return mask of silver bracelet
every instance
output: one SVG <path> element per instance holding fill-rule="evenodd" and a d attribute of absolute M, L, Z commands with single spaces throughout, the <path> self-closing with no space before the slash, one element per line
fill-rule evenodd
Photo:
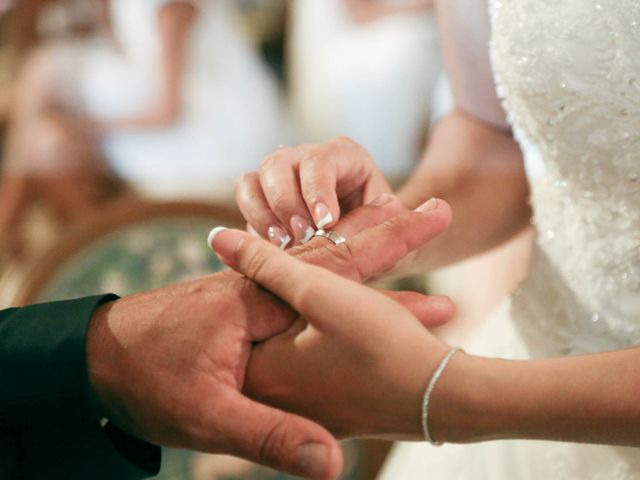
<path fill-rule="evenodd" d="M 425 392 L 422 403 L 422 426 L 425 439 L 433 445 L 438 446 L 442 445 L 442 443 L 433 439 L 429 431 L 428 418 L 428 410 L 430 398 L 437 382 L 445 368 L 454 354 L 461 349 L 458 347 L 452 347 L 441 361 L 432 376 Z"/>

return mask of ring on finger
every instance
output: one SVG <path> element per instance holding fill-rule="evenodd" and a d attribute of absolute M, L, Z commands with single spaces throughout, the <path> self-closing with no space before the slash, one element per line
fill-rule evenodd
<path fill-rule="evenodd" d="M 347 239 L 338 233 L 334 231 L 320 229 L 314 233 L 313 237 L 323 237 L 328 239 L 337 245 L 347 242 Z"/>

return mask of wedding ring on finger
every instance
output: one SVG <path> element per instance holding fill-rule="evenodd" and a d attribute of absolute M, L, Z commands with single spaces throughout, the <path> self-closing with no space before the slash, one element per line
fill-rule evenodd
<path fill-rule="evenodd" d="M 319 229 L 314 233 L 313 237 L 323 237 L 328 239 L 334 243 L 335 245 L 339 245 L 346 242 L 348 240 L 338 233 L 334 231 L 330 231 Z"/>

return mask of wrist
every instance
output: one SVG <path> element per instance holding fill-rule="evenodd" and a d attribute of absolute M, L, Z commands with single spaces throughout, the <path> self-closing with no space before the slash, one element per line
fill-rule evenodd
<path fill-rule="evenodd" d="M 380 409 L 380 413 L 374 415 L 378 422 L 376 432 L 382 432 L 381 437 L 392 440 L 405 441 L 420 441 L 425 439 L 422 427 L 422 401 L 428 384 L 442 359 L 451 347 L 431 336 L 429 343 L 419 342 L 419 346 L 413 348 L 405 344 L 405 352 L 414 352 L 409 354 L 410 359 L 403 359 L 401 364 L 410 366 L 402 371 L 391 372 L 388 376 L 394 380 L 389 383 L 385 393 L 378 398 L 384 407 Z"/>
<path fill-rule="evenodd" d="M 86 349 L 87 353 L 87 366 L 89 381 L 89 399 L 96 414 L 99 418 L 105 417 L 110 418 L 107 400 L 109 396 L 108 392 L 109 378 L 111 374 L 109 366 L 115 364 L 115 358 L 107 352 L 108 328 L 108 314 L 115 302 L 111 302 L 100 307 L 95 311 L 88 328 L 87 335 Z"/>
<path fill-rule="evenodd" d="M 452 358 L 432 394 L 429 410 L 429 426 L 432 436 L 438 441 L 446 443 L 466 443 L 492 440 L 509 437 L 507 431 L 515 413 L 513 393 L 506 388 L 509 382 L 510 361 L 469 355 L 461 351 Z"/>

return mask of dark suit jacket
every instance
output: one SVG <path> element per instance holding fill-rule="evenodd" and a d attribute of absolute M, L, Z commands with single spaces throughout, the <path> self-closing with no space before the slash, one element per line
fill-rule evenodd
<path fill-rule="evenodd" d="M 128 435 L 109 424 L 103 429 L 90 401 L 85 345 L 86 332 L 94 310 L 103 303 L 116 299 L 113 294 L 75 300 L 28 306 L 23 308 L 0 311 L 0 479 L 129 480 L 145 478 L 157 474 L 160 464 L 160 449 Z"/>

